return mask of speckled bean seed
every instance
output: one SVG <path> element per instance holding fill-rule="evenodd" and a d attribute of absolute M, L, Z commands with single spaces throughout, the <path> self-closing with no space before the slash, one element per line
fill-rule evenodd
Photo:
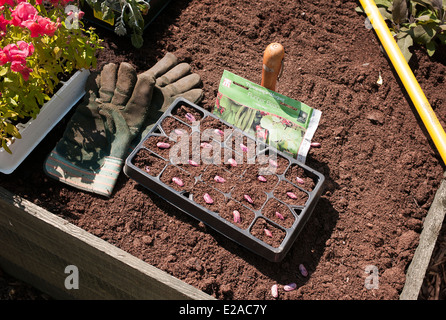
<path fill-rule="evenodd" d="M 172 180 L 173 182 L 177 184 L 177 185 L 182 187 L 183 185 L 184 187 L 184 183 L 180 178 L 176 177 L 173 177 Z"/>
<path fill-rule="evenodd" d="M 271 237 L 272 237 L 272 233 L 269 229 L 265 228 L 264 227 L 264 231 L 266 235 L 266 236 Z"/>
<path fill-rule="evenodd" d="M 277 298 L 278 296 L 278 288 L 277 284 L 274 284 L 271 288 L 271 293 L 274 298 Z"/>
<path fill-rule="evenodd" d="M 308 275 L 308 272 L 304 265 L 303 264 L 299 264 L 299 270 L 301 274 L 305 277 L 309 276 Z"/>
<path fill-rule="evenodd" d="M 215 129 L 214 132 L 219 135 L 222 136 L 224 136 L 224 132 L 223 131 L 219 129 Z"/>
<path fill-rule="evenodd" d="M 162 149 L 166 149 L 170 148 L 170 144 L 168 143 L 162 142 L 158 142 L 157 145 L 158 148 Z"/>
<path fill-rule="evenodd" d="M 194 116 L 190 113 L 186 113 L 185 117 L 187 117 L 185 118 L 191 122 L 195 122 L 196 120 Z"/>
<path fill-rule="evenodd" d="M 284 219 L 283 215 L 276 211 L 275 214 L 280 220 L 284 220 Z"/>
<path fill-rule="evenodd" d="M 248 201 L 248 202 L 252 204 L 253 202 L 252 198 L 248 195 L 246 194 L 242 197 L 244 197 L 244 199 Z"/>
<path fill-rule="evenodd" d="M 296 177 L 296 179 L 297 183 L 302 184 L 304 184 L 304 180 L 302 178 L 298 177 Z"/>
<path fill-rule="evenodd" d="M 277 168 L 278 166 L 278 164 L 275 160 L 271 159 L 270 158 L 269 162 L 271 166 Z"/>
<path fill-rule="evenodd" d="M 193 166 L 197 167 L 200 165 L 198 163 L 192 160 L 188 160 L 188 163 Z"/>
<path fill-rule="evenodd" d="M 204 199 L 206 203 L 211 204 L 213 203 L 213 199 L 211 197 L 208 193 L 205 193 L 203 196 Z"/>
<path fill-rule="evenodd" d="M 211 149 L 212 147 L 212 145 L 211 144 L 206 142 L 202 142 L 200 145 L 202 148 Z"/>
<path fill-rule="evenodd" d="M 223 178 L 217 175 L 214 177 L 214 180 L 219 183 L 223 183 L 226 182 L 226 179 Z"/>
<path fill-rule="evenodd" d="M 292 199 L 297 199 L 298 197 L 292 192 L 287 192 L 287 196 Z"/>
<path fill-rule="evenodd" d="M 237 162 L 233 159 L 232 158 L 228 160 L 228 163 L 232 166 L 234 167 L 237 166 Z"/>
<path fill-rule="evenodd" d="M 235 210 L 233 212 L 233 220 L 235 223 L 239 223 L 241 220 L 239 211 Z"/>
<path fill-rule="evenodd" d="M 296 283 L 292 283 L 288 284 L 283 287 L 284 291 L 290 291 L 295 290 L 297 286 Z"/>

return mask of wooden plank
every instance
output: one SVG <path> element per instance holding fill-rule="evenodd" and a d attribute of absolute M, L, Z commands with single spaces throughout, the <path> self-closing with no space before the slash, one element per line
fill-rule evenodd
<path fill-rule="evenodd" d="M 406 279 L 404 287 L 400 296 L 400 300 L 417 300 L 424 280 L 427 269 L 431 259 L 432 253 L 434 249 L 444 220 L 446 207 L 446 174 L 445 172 L 439 188 L 437 191 L 432 204 L 424 221 L 423 225 L 423 229 L 420 236 L 419 244 L 415 252 L 406 274 Z"/>
<path fill-rule="evenodd" d="M 68 299 L 181 299 L 213 300 L 213 297 L 116 247 L 34 204 L 0 187 L 0 267 L 10 274 L 32 285 L 55 298 Z M 79 289 L 66 289 L 65 282 L 72 272 L 65 273 L 65 268 L 71 265 L 77 266 L 79 278 Z"/>

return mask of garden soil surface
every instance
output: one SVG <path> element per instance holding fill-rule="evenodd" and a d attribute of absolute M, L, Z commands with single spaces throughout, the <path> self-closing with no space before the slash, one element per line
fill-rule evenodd
<path fill-rule="evenodd" d="M 158 196 L 121 174 L 113 196 L 108 199 L 75 189 L 47 177 L 42 170 L 44 160 L 61 136 L 72 112 L 64 119 L 13 174 L 0 176 L 0 185 L 162 270 L 219 299 L 272 299 L 271 285 L 279 285 L 279 299 L 398 299 L 405 282 L 405 273 L 418 244 L 423 222 L 443 176 L 444 165 L 390 62 L 386 57 L 374 32 L 364 27 L 365 16 L 355 13 L 356 1 L 279 0 L 275 1 L 221 0 L 173 0 L 146 30 L 143 48 L 134 49 L 128 40 L 105 30 L 98 30 L 106 48 L 99 54 L 98 70 L 110 62 L 130 61 L 140 73 L 149 68 L 168 52 L 173 52 L 182 61 L 190 63 L 193 71 L 201 75 L 204 98 L 199 105 L 212 112 L 222 73 L 225 69 L 259 84 L 261 80 L 263 51 L 271 42 L 280 42 L 285 48 L 284 70 L 275 91 L 322 111 L 322 118 L 313 140 L 321 143 L 321 147 L 310 149 L 306 164 L 325 176 L 325 189 L 310 218 L 283 261 L 277 263 L 271 262 L 249 251 L 174 207 Z M 430 59 L 422 48 L 415 47 L 410 66 L 443 126 L 446 120 L 445 60 L 444 47 Z M 367 273 L 369 266 L 377 266 L 376 278 Z M 282 287 L 295 282 L 297 289 L 287 292 Z M 309 271 L 306 277 L 299 272 L 300 263 Z"/>

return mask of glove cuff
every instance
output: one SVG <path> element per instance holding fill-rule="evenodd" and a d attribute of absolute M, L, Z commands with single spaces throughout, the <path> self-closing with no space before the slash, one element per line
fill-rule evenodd
<path fill-rule="evenodd" d="M 97 170 L 87 170 L 74 164 L 53 150 L 47 158 L 44 164 L 44 170 L 47 175 L 68 185 L 90 192 L 105 196 L 110 197 L 112 193 L 123 165 L 123 159 L 112 157 L 105 157 L 102 166 Z"/>

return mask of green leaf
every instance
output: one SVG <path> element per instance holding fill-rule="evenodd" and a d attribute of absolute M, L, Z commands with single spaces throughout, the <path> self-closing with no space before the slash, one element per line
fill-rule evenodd
<path fill-rule="evenodd" d="M 19 139 L 21 139 L 21 135 L 18 130 L 13 124 L 5 122 L 5 129 L 6 133 L 10 134 L 10 135 Z"/>
<path fill-rule="evenodd" d="M 132 45 L 137 48 L 138 48 L 142 47 L 143 43 L 143 39 L 141 35 L 136 33 L 132 33 L 131 38 Z"/>
<path fill-rule="evenodd" d="M 436 45 L 434 41 L 432 41 L 426 44 L 427 53 L 431 58 L 434 54 L 436 49 Z"/>
<path fill-rule="evenodd" d="M 412 54 L 409 49 L 409 47 L 413 45 L 413 41 L 412 37 L 408 34 L 406 32 L 405 36 L 403 36 L 397 37 L 397 40 L 396 41 L 406 61 L 409 62 L 412 56 Z M 400 33 L 399 35 L 405 35 L 401 33 Z"/>
<path fill-rule="evenodd" d="M 4 138 L 2 138 L 2 146 L 5 151 L 11 154 L 12 154 L 12 152 L 7 145 L 7 142 L 8 140 Z"/>
<path fill-rule="evenodd" d="M 407 4 L 406 0 L 395 0 L 393 1 L 392 10 L 392 18 L 395 23 L 399 25 L 400 24 L 406 21 L 408 16 L 408 11 Z"/>
<path fill-rule="evenodd" d="M 432 41 L 436 34 L 435 28 L 435 24 L 434 23 L 430 23 L 428 24 L 420 24 L 416 26 L 416 27 L 412 29 L 414 41 L 422 44 L 426 44 Z"/>

